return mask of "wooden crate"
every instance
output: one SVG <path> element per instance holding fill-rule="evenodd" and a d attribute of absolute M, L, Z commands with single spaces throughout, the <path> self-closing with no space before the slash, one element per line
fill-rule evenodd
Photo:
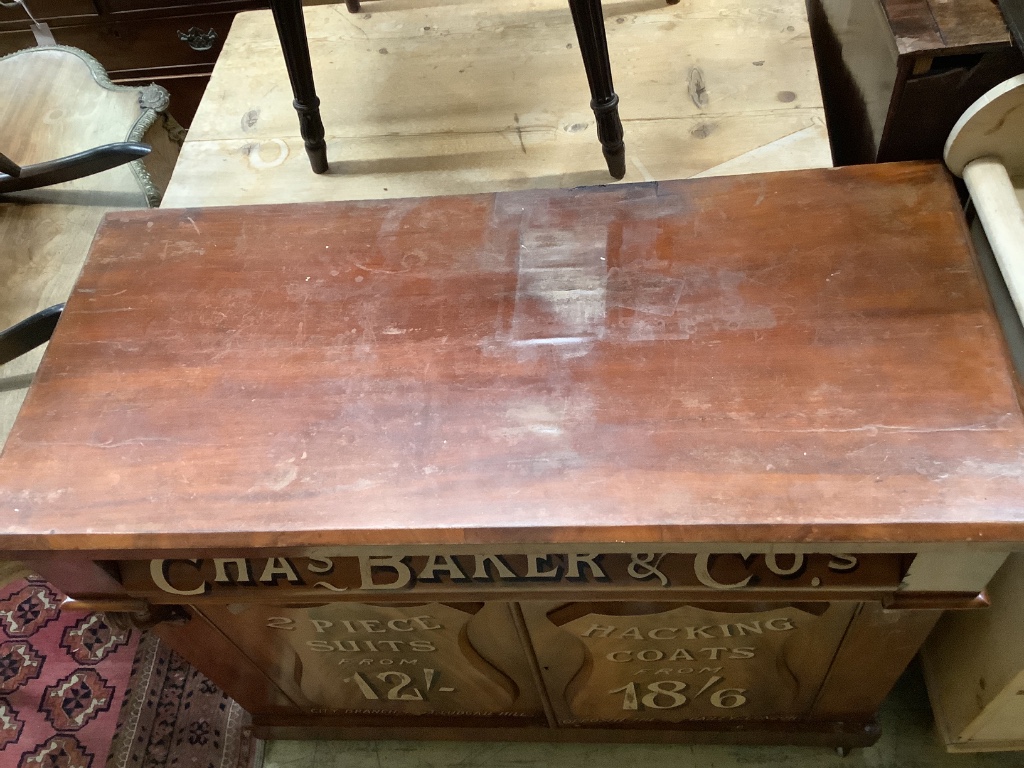
<path fill-rule="evenodd" d="M 950 752 L 970 752 L 1012 750 L 1024 750 L 1024 641 L 1024 554 L 1013 554 L 988 586 L 991 608 L 969 614 L 951 613 L 942 618 L 922 651 L 926 682 L 941 737 Z"/>
<path fill-rule="evenodd" d="M 988 0 L 808 0 L 808 8 L 835 162 L 841 164 L 941 158 L 943 145 L 952 127 L 963 111 L 989 88 L 1024 70 L 1024 59 L 1012 43 L 998 6 Z"/>

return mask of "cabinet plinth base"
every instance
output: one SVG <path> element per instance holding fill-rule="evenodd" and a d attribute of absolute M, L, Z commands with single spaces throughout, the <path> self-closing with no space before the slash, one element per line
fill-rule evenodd
<path fill-rule="evenodd" d="M 592 728 L 576 727 L 547 728 L 542 726 L 524 727 L 457 727 L 443 728 L 408 725 L 358 727 L 344 726 L 336 719 L 312 716 L 283 718 L 275 717 L 273 723 L 254 715 L 253 734 L 260 739 L 324 740 L 516 741 L 566 743 L 666 743 L 817 746 L 848 749 L 871 746 L 879 739 L 881 732 L 877 721 L 763 722 L 738 721 L 710 723 L 706 720 L 680 723 L 670 729 L 659 723 L 657 728 L 613 728 L 604 723 Z"/>

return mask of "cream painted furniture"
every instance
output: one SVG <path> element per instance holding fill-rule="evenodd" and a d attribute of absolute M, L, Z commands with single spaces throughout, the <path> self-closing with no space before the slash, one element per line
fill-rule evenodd
<path fill-rule="evenodd" d="M 991 608 L 985 611 L 945 614 L 922 652 L 927 683 L 941 738 L 951 753 L 1024 749 L 1024 556 L 1018 553 L 1009 558 L 988 587 Z M 1024 242 L 1024 75 L 1010 79 L 989 91 L 968 110 L 954 127 L 944 152 L 948 167 L 966 182 L 979 218 L 971 230 L 981 267 L 985 273 L 1020 377 L 1024 375 Z M 1024 472 L 1024 455 L 1019 472 Z"/>
<path fill-rule="evenodd" d="M 178 161 L 163 207 L 390 198 L 603 184 L 610 182 L 603 158 L 595 149 L 594 115 L 579 95 L 587 89 L 573 26 L 563 0 L 517 0 L 499 5 L 472 0 L 385 0 L 363 5 L 363 14 L 351 15 L 343 5 L 305 8 L 306 27 L 331 162 L 327 174 L 312 175 L 296 122 L 291 90 L 270 11 L 248 12 L 237 15 Z M 611 1 L 604 4 L 608 41 L 628 144 L 626 182 L 830 166 L 831 156 L 803 0 L 686 0 L 676 5 L 650 0 L 641 4 Z"/>
<path fill-rule="evenodd" d="M 970 613 L 950 612 L 942 618 L 922 651 L 925 676 L 940 738 L 949 752 L 968 752 L 1024 750 L 1024 645 L 1021 638 L 1024 619 L 1024 555 L 1019 553 L 1010 557 L 989 585 L 988 592 L 992 604 L 989 609 Z"/>
<path fill-rule="evenodd" d="M 945 160 L 951 171 L 964 179 L 1019 316 L 1024 318 L 1024 75 L 1018 75 L 993 88 L 972 105 L 956 124 L 946 145 Z"/>

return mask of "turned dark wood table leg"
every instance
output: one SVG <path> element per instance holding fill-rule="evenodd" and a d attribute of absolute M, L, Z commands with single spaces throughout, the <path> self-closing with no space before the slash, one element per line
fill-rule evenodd
<path fill-rule="evenodd" d="M 604 23 L 600 0 L 568 0 L 592 95 L 591 106 L 595 115 L 598 135 L 610 174 L 620 180 L 625 174 L 625 153 L 622 127 L 618 112 L 618 97 L 614 91 Z"/>
<path fill-rule="evenodd" d="M 319 109 L 320 101 L 316 95 L 302 9 L 301 0 L 271 0 L 271 6 L 294 96 L 293 105 L 298 114 L 301 135 L 314 173 L 324 173 L 328 168 L 324 128 Z"/>

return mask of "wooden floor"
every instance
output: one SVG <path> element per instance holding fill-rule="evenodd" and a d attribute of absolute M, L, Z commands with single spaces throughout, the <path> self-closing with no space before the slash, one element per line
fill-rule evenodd
<path fill-rule="evenodd" d="M 306 20 L 331 163 L 327 175 L 311 174 L 298 131 L 286 74 L 269 10 L 238 15 L 182 152 L 162 207 L 175 207 L 400 197 L 611 183 L 596 136 L 588 88 L 566 0 L 517 0 L 499 4 L 468 0 L 368 0 L 359 15 L 348 14 L 343 5 L 306 8 Z M 803 0 L 686 0 L 670 6 L 663 0 L 610 0 L 604 3 L 608 41 L 625 134 L 628 181 L 830 166 L 831 158 Z"/>

